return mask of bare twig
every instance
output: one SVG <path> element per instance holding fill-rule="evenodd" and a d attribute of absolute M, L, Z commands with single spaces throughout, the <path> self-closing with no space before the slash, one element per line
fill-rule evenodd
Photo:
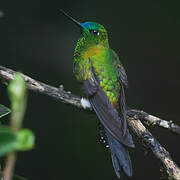
<path fill-rule="evenodd" d="M 131 109 L 127 111 L 127 115 L 128 113 L 131 117 L 134 113 L 134 115 L 138 116 L 139 119 L 147 125 L 150 126 L 150 125 L 154 126 L 158 126 L 169 130 L 173 132 L 173 133 L 180 134 L 180 126 L 179 126 L 175 124 L 171 121 L 168 121 L 152 115 L 147 113 L 146 112 L 135 109 Z"/>
<path fill-rule="evenodd" d="M 170 120 L 171 121 L 164 120 L 160 118 L 153 115 L 151 115 L 141 110 L 131 109 L 127 111 L 127 115 L 128 113 L 131 117 L 134 113 L 134 115 L 138 116 L 139 119 L 147 125 L 158 126 L 169 130 L 173 132 L 173 133 L 180 134 L 180 126 L 179 126 L 175 124 Z"/>
<path fill-rule="evenodd" d="M 180 170 L 176 163 L 174 162 L 170 156 L 169 152 L 163 147 L 161 145 L 152 135 L 144 126 L 138 118 L 137 117 L 139 116 L 134 115 L 133 117 L 127 116 L 129 126 L 130 126 L 135 135 L 139 137 L 148 148 L 151 149 L 151 150 L 157 159 L 159 159 L 166 171 L 170 179 L 180 180 Z"/>
<path fill-rule="evenodd" d="M 180 170 L 178 166 L 176 164 L 171 158 L 169 154 L 143 125 L 140 120 L 144 119 L 147 122 L 154 123 L 157 125 L 167 128 L 172 131 L 178 133 L 179 131 L 179 126 L 178 126 L 173 123 L 167 127 L 166 125 L 164 126 L 163 124 L 169 124 L 168 121 L 163 120 L 154 116 L 148 114 L 142 111 L 132 109 L 131 111 L 131 109 L 127 111 L 127 116 L 128 124 L 130 128 L 138 138 L 142 140 L 146 145 L 160 161 L 165 169 L 169 177 L 176 180 L 180 180 Z M 25 75 L 23 75 L 24 78 L 27 84 L 27 87 L 32 90 L 41 93 L 45 94 L 54 98 L 64 103 L 70 104 L 75 106 L 82 109 L 81 98 L 68 92 L 64 91 L 62 84 L 59 89 L 46 84 L 35 80 Z M 13 79 L 16 72 L 12 70 L 5 67 L 0 66 L 0 78 L 7 83 L 12 79 Z M 177 131 L 174 129 L 178 129 Z"/>
<path fill-rule="evenodd" d="M 82 106 L 80 102 L 80 98 L 78 96 L 74 95 L 69 92 L 64 91 L 62 87 L 64 87 L 61 85 L 59 89 L 57 88 L 43 83 L 35 80 L 25 75 L 23 75 L 24 78 L 27 85 L 28 89 L 44 94 L 45 94 L 54 98 L 61 101 L 61 102 L 73 105 L 79 107 L 77 108 L 82 108 Z M 1 66 L 0 67 L 0 78 L 7 83 L 14 78 L 14 76 L 16 72 L 8 68 Z"/>

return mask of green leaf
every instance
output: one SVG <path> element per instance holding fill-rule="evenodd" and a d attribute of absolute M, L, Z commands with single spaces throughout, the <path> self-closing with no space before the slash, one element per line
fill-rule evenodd
<path fill-rule="evenodd" d="M 13 180 L 27 180 L 27 179 L 23 177 L 18 175 L 14 175 L 13 178 Z"/>
<path fill-rule="evenodd" d="M 35 137 L 32 131 L 28 129 L 23 129 L 19 131 L 16 134 L 17 139 L 16 148 L 17 150 L 22 151 L 29 150 L 33 148 L 34 146 Z"/>
<path fill-rule="evenodd" d="M 34 135 L 31 131 L 27 129 L 23 129 L 19 131 L 15 132 L 11 129 L 8 127 L 4 126 L 0 126 L 0 157 L 9 153 L 15 150 L 24 151 L 32 149 L 34 147 L 34 143 L 35 139 Z"/>
<path fill-rule="evenodd" d="M 34 147 L 34 143 L 35 139 L 33 132 L 28 129 L 23 129 L 19 131 L 15 132 L 11 129 L 8 127 L 4 126 L 0 126 L 0 157 L 9 153 L 15 150 L 23 151 L 32 149 Z"/>
<path fill-rule="evenodd" d="M 16 135 L 13 130 L 5 126 L 0 126 L 0 156 L 1 156 L 5 155 L 13 151 L 14 150 L 15 150 L 17 140 Z"/>
<path fill-rule="evenodd" d="M 11 111 L 10 109 L 1 104 L 0 105 L 0 118 L 1 118 L 9 114 Z"/>

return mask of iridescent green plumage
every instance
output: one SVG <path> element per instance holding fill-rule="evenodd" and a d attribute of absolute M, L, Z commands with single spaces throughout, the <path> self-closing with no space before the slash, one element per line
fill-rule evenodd
<path fill-rule="evenodd" d="M 82 83 L 84 91 L 90 102 L 100 121 L 104 128 L 108 143 L 110 148 L 112 159 L 113 164 L 117 177 L 120 178 L 121 170 L 123 169 L 127 176 L 132 176 L 132 167 L 130 158 L 128 150 L 126 146 L 130 147 L 134 147 L 134 143 L 127 127 L 126 116 L 126 111 L 124 87 L 128 84 L 126 73 L 116 53 L 109 47 L 108 36 L 107 32 L 103 26 L 95 22 L 90 22 L 80 23 L 65 13 L 63 13 L 67 16 L 80 27 L 82 32 L 79 38 L 75 49 L 74 56 L 74 72 L 76 79 Z"/>
<path fill-rule="evenodd" d="M 119 71 L 118 73 L 117 67 L 123 68 L 116 53 L 111 49 L 109 47 L 108 40 L 108 36 L 106 31 L 103 26 L 93 22 L 88 22 L 85 24 L 89 24 L 89 29 L 93 29 L 97 30 L 100 34 L 97 36 L 95 36 L 89 32 L 84 31 L 78 40 L 75 50 L 74 57 L 75 70 L 74 70 L 76 77 L 79 81 L 84 81 L 89 78 L 91 78 L 91 73 L 90 75 L 89 69 L 93 66 L 96 76 L 99 78 L 100 82 L 100 87 L 102 88 L 109 98 L 112 104 L 118 107 L 118 103 L 120 95 L 120 85 L 118 80 L 119 76 Z"/>

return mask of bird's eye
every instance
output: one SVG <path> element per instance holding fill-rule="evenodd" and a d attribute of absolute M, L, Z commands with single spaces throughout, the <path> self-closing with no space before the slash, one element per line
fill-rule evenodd
<path fill-rule="evenodd" d="M 91 29 L 90 30 L 89 29 L 90 33 L 94 35 L 95 36 L 99 35 L 99 31 Z"/>

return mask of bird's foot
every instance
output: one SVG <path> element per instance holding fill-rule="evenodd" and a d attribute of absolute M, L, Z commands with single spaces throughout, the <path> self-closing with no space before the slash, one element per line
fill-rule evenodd
<path fill-rule="evenodd" d="M 129 108 L 126 112 L 126 115 L 130 117 L 130 118 L 142 120 L 146 117 L 144 116 L 148 116 L 146 115 L 148 114 L 142 111 L 130 109 Z"/>
<path fill-rule="evenodd" d="M 99 132 L 98 133 L 99 141 L 105 148 L 109 148 L 109 146 L 107 138 L 103 125 L 99 122 L 98 126 Z"/>

